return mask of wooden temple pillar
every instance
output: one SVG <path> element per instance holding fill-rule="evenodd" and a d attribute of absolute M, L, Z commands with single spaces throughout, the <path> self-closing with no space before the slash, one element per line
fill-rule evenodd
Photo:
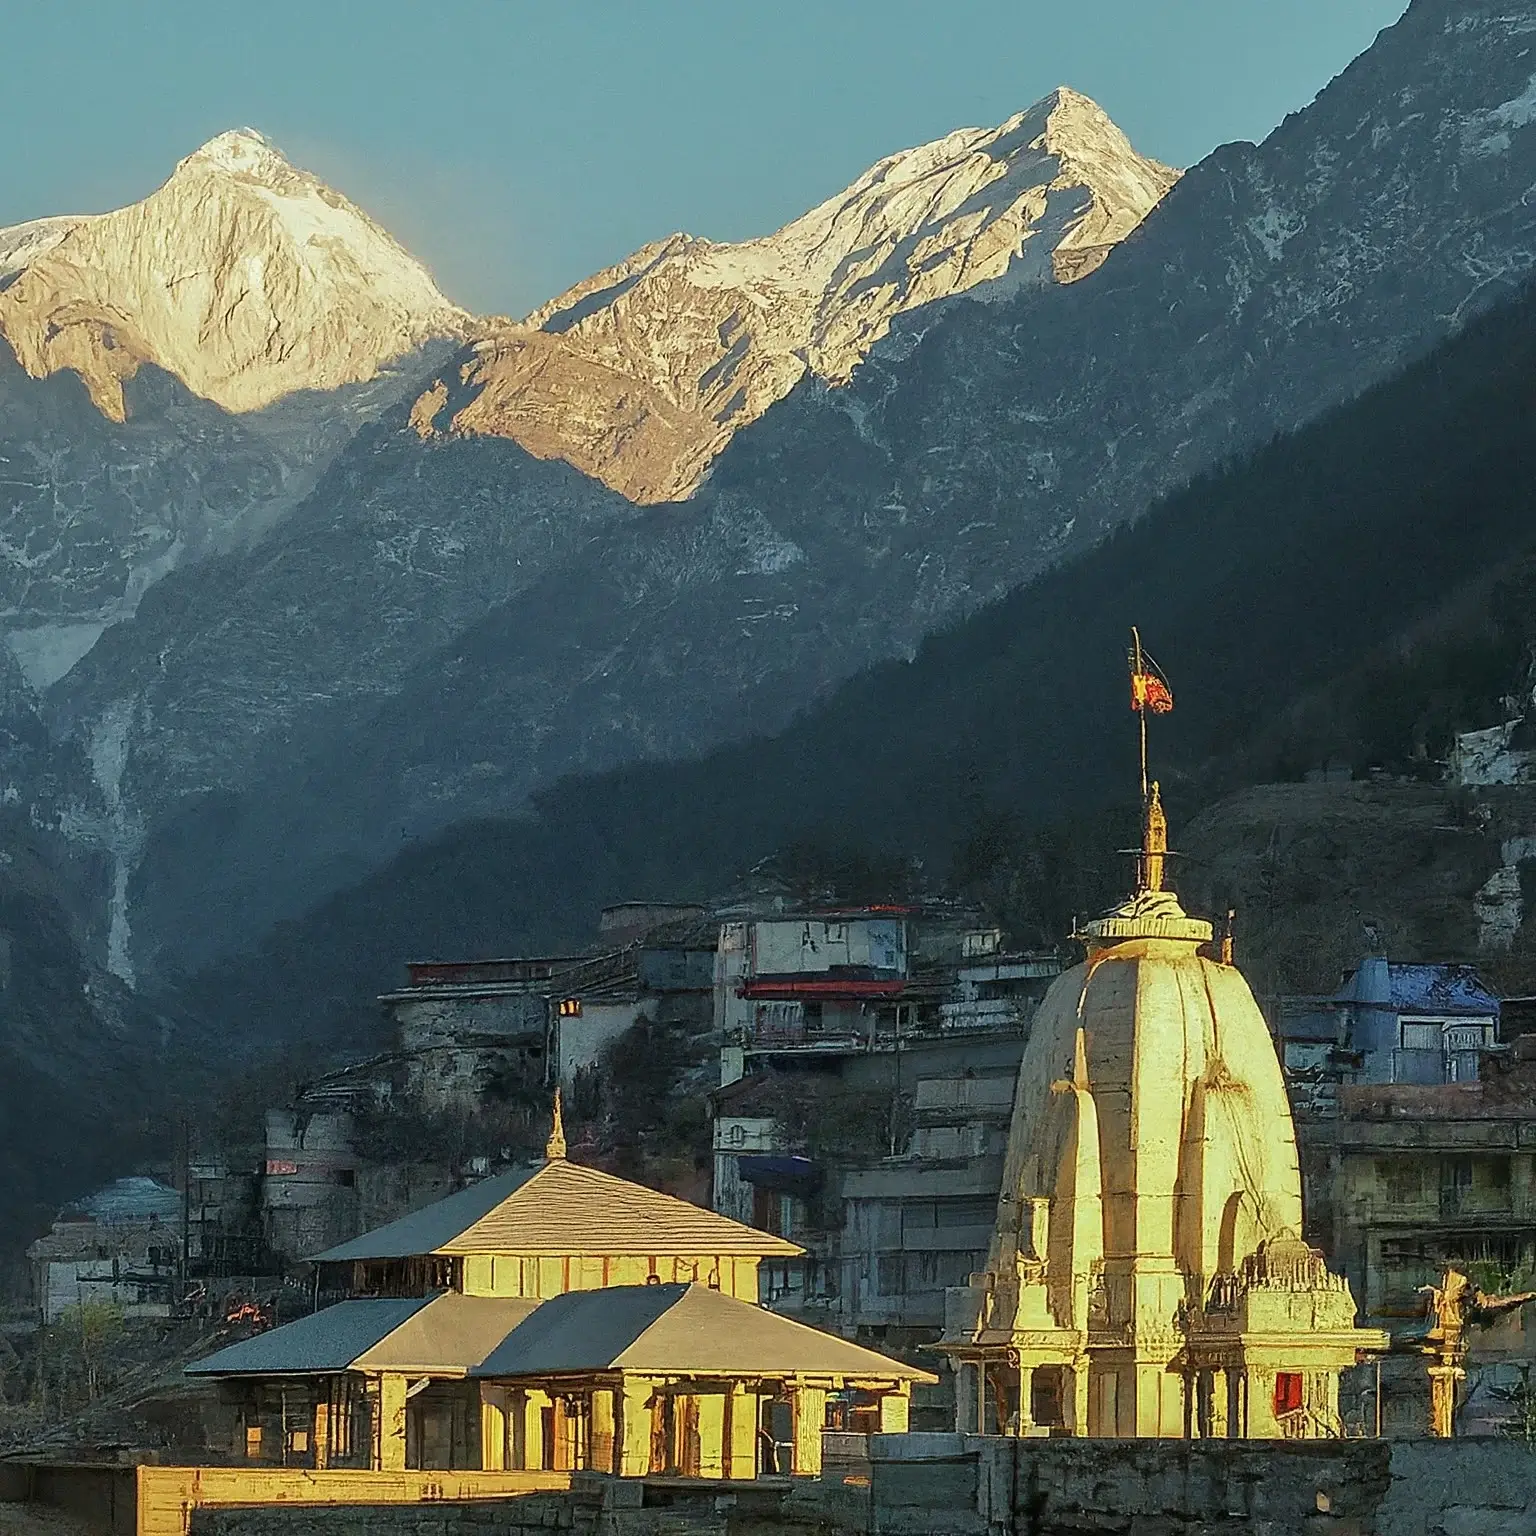
<path fill-rule="evenodd" d="M 612 1388 L 595 1388 L 591 1395 L 589 1424 L 588 1467 L 596 1471 L 610 1473 L 617 1471 L 615 1463 L 617 1450 L 616 1433 L 616 1394 Z"/>
<path fill-rule="evenodd" d="M 378 1409 L 372 1459 L 373 1470 L 402 1471 L 406 1468 L 407 1383 L 405 1376 L 395 1373 L 382 1373 L 378 1379 Z"/>
<path fill-rule="evenodd" d="M 736 1480 L 750 1480 L 758 1475 L 758 1432 L 760 1401 L 757 1391 L 740 1381 L 732 1383 L 726 1402 L 725 1449 L 724 1477 Z"/>
<path fill-rule="evenodd" d="M 696 1397 L 696 1431 L 698 1439 L 698 1461 L 696 1475 L 702 1478 L 719 1479 L 726 1475 L 727 1448 L 726 1444 L 727 1418 L 727 1393 L 722 1390 L 700 1392 Z"/>
<path fill-rule="evenodd" d="M 329 1384 L 323 1380 L 317 1384 L 317 1393 L 314 1405 L 311 1431 L 312 1465 L 317 1470 L 324 1470 L 328 1465 L 331 1434 L 331 1409 Z"/>
<path fill-rule="evenodd" d="M 654 1383 L 650 1379 L 627 1377 L 623 1379 L 617 1435 L 619 1446 L 617 1475 L 629 1477 L 645 1477 L 650 1473 L 652 1456 L 652 1399 Z"/>
<path fill-rule="evenodd" d="M 508 1432 L 507 1405 L 508 1394 L 505 1389 L 488 1383 L 482 1383 L 480 1390 L 481 1428 L 481 1452 L 480 1465 L 482 1470 L 498 1471 L 507 1469 Z"/>
<path fill-rule="evenodd" d="M 827 1390 L 823 1387 L 797 1382 L 790 1384 L 790 1396 L 792 1423 L 792 1474 L 799 1476 L 819 1476 L 822 1469 L 822 1433 L 825 1423 Z"/>

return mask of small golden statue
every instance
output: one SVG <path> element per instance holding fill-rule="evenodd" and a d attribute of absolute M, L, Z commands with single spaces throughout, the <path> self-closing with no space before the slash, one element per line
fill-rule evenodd
<path fill-rule="evenodd" d="M 1536 1292 L 1489 1295 L 1478 1288 L 1466 1273 L 1447 1267 L 1440 1286 L 1430 1285 L 1418 1288 L 1430 1298 L 1426 1306 L 1434 1321 L 1426 1337 L 1426 1350 L 1434 1359 L 1427 1369 L 1431 1387 L 1430 1432 L 1435 1437 L 1450 1438 L 1454 1433 L 1454 1415 L 1458 1383 L 1466 1378 L 1465 1362 L 1468 1349 L 1467 1328 L 1488 1326 L 1499 1316 L 1536 1299 Z"/>

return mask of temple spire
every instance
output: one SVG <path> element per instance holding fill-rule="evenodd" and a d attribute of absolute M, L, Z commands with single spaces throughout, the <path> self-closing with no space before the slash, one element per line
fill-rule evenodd
<path fill-rule="evenodd" d="M 1167 850 L 1167 821 L 1161 805 L 1159 784 L 1154 780 L 1150 785 L 1146 800 L 1138 886 L 1141 892 L 1158 892 L 1164 889 L 1164 873 Z"/>
<path fill-rule="evenodd" d="M 552 1130 L 546 1145 L 545 1157 L 547 1161 L 564 1160 L 567 1154 L 567 1146 L 564 1132 L 561 1091 L 558 1086 L 554 1093 Z"/>

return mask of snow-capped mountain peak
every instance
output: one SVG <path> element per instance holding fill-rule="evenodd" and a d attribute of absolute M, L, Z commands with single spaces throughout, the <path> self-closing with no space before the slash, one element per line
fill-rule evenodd
<path fill-rule="evenodd" d="M 193 171 L 206 167 L 233 174 L 277 179 L 294 173 L 294 168 L 270 140 L 253 128 L 245 127 L 224 132 L 209 140 L 178 164 L 177 171 Z"/>
<path fill-rule="evenodd" d="M 539 456 L 564 458 L 637 501 L 654 501 L 689 495 L 736 431 L 760 416 L 807 372 L 842 385 L 902 314 L 966 292 L 1000 294 L 1023 284 L 1070 281 L 1090 271 L 1156 204 L 1178 173 L 1141 156 L 1091 99 L 1062 87 L 996 128 L 965 128 L 881 159 L 849 186 L 772 234 L 731 245 L 679 234 L 644 249 L 479 343 L 457 392 L 441 385 L 420 400 L 412 421 L 425 437 L 444 430 L 510 436 Z"/>
<path fill-rule="evenodd" d="M 244 128 L 220 134 L 180 162 L 170 180 L 143 201 L 107 214 L 0 230 L 0 333 L 33 377 L 71 368 L 81 376 L 102 413 L 120 421 L 126 413 L 121 384 L 146 361 L 180 377 L 192 391 L 232 411 L 253 411 L 298 390 L 324 390 L 371 379 L 388 363 L 434 339 L 467 335 L 471 318 L 440 293 L 427 270 L 360 209 L 311 174 L 295 167 L 260 132 Z"/>

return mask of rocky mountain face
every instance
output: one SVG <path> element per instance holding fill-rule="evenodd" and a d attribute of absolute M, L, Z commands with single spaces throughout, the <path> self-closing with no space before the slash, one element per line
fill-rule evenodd
<path fill-rule="evenodd" d="M 422 408 L 401 406 L 351 443 L 316 494 L 251 552 L 172 575 L 49 694 L 53 727 L 89 763 L 128 879 L 119 892 L 124 952 L 156 966 L 193 963 L 234 948 L 433 830 L 472 816 L 516 810 L 557 777 L 777 729 L 812 697 L 875 661 L 911 655 L 924 636 L 1098 542 L 1166 490 L 1381 380 L 1527 278 L 1536 262 L 1535 2 L 1420 0 L 1358 62 L 1259 146 L 1227 146 L 1187 173 L 1096 270 L 1078 282 L 1014 284 L 992 303 L 960 295 L 899 321 L 841 386 L 809 375 L 733 440 L 690 501 L 644 509 L 494 436 L 420 434 Z"/>
<path fill-rule="evenodd" d="M 68 669 L 108 624 L 131 614 L 144 591 L 170 569 L 258 535 L 296 505 L 359 426 L 408 390 L 468 333 L 469 318 L 438 293 L 426 271 L 359 210 L 247 130 L 219 136 L 182 162 L 166 185 L 138 204 L 99 216 L 46 219 L 0 231 L 0 631 L 31 683 L 42 688 Z"/>
<path fill-rule="evenodd" d="M 994 300 L 1018 288 L 1071 281 L 1093 270 L 1163 196 L 1178 174 L 1139 154 L 1093 101 L 1063 87 L 995 129 L 966 129 L 880 161 L 852 185 L 770 236 L 730 245 L 676 233 L 577 285 L 515 325 L 494 329 L 462 358 L 455 383 L 441 377 L 417 400 L 411 421 L 424 438 L 440 432 L 509 436 L 541 458 L 563 458 L 640 504 L 687 497 L 735 432 L 759 417 L 806 375 L 842 385 L 898 317 L 973 289 Z"/>

